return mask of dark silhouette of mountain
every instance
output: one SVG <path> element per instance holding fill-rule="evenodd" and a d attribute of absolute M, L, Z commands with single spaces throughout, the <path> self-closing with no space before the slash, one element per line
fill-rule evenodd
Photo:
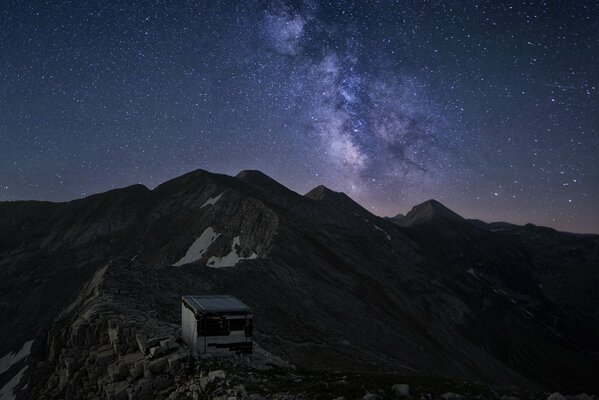
<path fill-rule="evenodd" d="M 450 222 L 460 222 L 464 220 L 463 218 L 436 200 L 431 199 L 413 207 L 411 211 L 404 217 L 400 219 L 400 224 L 404 226 L 411 227 L 422 225 Z"/>
<path fill-rule="evenodd" d="M 126 379 L 132 389 L 137 378 L 130 372 L 109 375 L 137 351 L 138 335 L 161 338 L 178 336 L 181 295 L 230 293 L 252 307 L 256 313 L 255 339 L 268 353 L 300 367 L 431 374 L 535 390 L 597 391 L 599 339 L 599 236 L 563 233 L 547 228 L 466 220 L 433 199 L 414 207 L 405 217 L 390 219 L 376 217 L 346 195 L 320 186 L 301 196 L 258 171 L 244 171 L 234 177 L 197 170 L 167 182 L 152 190 L 136 185 L 64 203 L 32 202 L 0 202 L 0 325 L 0 356 L 20 349 L 28 340 L 34 340 L 25 378 L 21 379 L 22 397 L 63 398 L 68 393 L 104 390 Z M 0 385 L 13 379 L 22 363 L 0 373 Z M 98 357 L 111 348 L 115 355 L 105 367 L 98 366 Z M 73 379 L 73 366 L 82 364 L 80 375 Z"/>

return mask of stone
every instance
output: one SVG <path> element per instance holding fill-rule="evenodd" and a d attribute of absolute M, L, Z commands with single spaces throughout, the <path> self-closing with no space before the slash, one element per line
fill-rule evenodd
<path fill-rule="evenodd" d="M 128 363 L 128 365 L 134 364 L 135 363 L 144 358 L 143 354 L 140 352 L 132 352 L 134 353 L 129 353 L 124 355 L 120 357 L 120 362 L 123 363 Z"/>
<path fill-rule="evenodd" d="M 157 375 L 153 380 L 153 388 L 157 391 L 162 391 L 171 386 L 172 386 L 172 381 L 169 375 Z"/>
<path fill-rule="evenodd" d="M 150 371 L 154 374 L 159 374 L 166 373 L 168 370 L 169 366 L 167 357 L 163 357 L 149 362 L 149 367 Z"/>
<path fill-rule="evenodd" d="M 120 365 L 115 363 L 108 366 L 108 374 L 112 382 L 117 382 L 125 379 L 126 375 L 122 374 Z"/>
<path fill-rule="evenodd" d="M 140 352 L 145 355 L 146 354 L 147 354 L 148 347 L 147 344 L 147 338 L 145 335 L 141 334 L 137 334 L 136 337 L 136 341 Z"/>
<path fill-rule="evenodd" d="M 116 354 L 114 350 L 115 349 L 110 348 L 108 350 L 102 351 L 97 354 L 96 361 L 97 365 L 105 366 L 105 365 L 109 364 L 113 361 L 116 360 Z"/>
<path fill-rule="evenodd" d="M 153 375 L 150 369 L 150 364 L 148 360 L 144 360 L 143 363 L 143 370 L 144 378 L 145 378 L 149 379 L 153 377 Z"/>
<path fill-rule="evenodd" d="M 159 346 L 154 346 L 149 349 L 149 354 L 150 358 L 156 358 L 161 355 L 163 354 L 163 349 Z"/>
<path fill-rule="evenodd" d="M 242 385 L 237 385 L 233 387 L 233 389 L 235 393 L 238 397 L 243 397 L 247 396 L 247 392 L 244 386 Z"/>
<path fill-rule="evenodd" d="M 248 396 L 250 400 L 265 400 L 267 399 L 259 394 L 255 393 L 252 393 Z"/>
<path fill-rule="evenodd" d="M 181 363 L 185 362 L 188 357 L 188 355 L 185 351 L 185 353 L 176 353 L 168 357 L 169 368 L 172 370 L 176 369 Z"/>
<path fill-rule="evenodd" d="M 204 388 L 210 383 L 218 379 L 225 379 L 226 375 L 226 373 L 222 370 L 217 370 L 213 371 L 210 371 L 207 376 L 204 377 L 200 379 L 200 384 L 202 388 Z"/>
<path fill-rule="evenodd" d="M 208 373 L 208 377 L 211 381 L 217 379 L 225 379 L 226 375 L 225 371 L 221 370 L 214 370 L 216 371 L 211 371 Z"/>
<path fill-rule="evenodd" d="M 440 397 L 444 400 L 453 400 L 462 399 L 463 396 L 457 393 L 451 392 L 445 392 L 447 393 L 443 393 Z"/>
<path fill-rule="evenodd" d="M 153 391 L 152 380 L 147 378 L 143 378 L 136 383 L 134 387 L 134 392 L 137 400 L 150 400 L 153 396 Z"/>
<path fill-rule="evenodd" d="M 160 342 L 160 347 L 162 351 L 163 354 L 167 354 L 172 352 L 179 348 L 176 342 L 172 339 L 166 339 L 161 341 Z"/>
<path fill-rule="evenodd" d="M 547 400 L 567 400 L 565 396 L 558 392 L 555 392 L 549 396 Z"/>
<path fill-rule="evenodd" d="M 140 360 L 134 364 L 129 367 L 129 375 L 134 379 L 136 379 L 144 375 L 144 368 L 143 366 L 144 360 Z"/>
<path fill-rule="evenodd" d="M 364 400 L 382 400 L 382 398 L 379 394 L 373 393 L 368 393 L 361 399 Z"/>
<path fill-rule="evenodd" d="M 409 397 L 409 385 L 405 384 L 394 384 L 391 389 L 395 398 L 404 398 Z"/>
<path fill-rule="evenodd" d="M 112 383 L 104 386 L 104 394 L 106 400 L 128 400 L 128 395 L 126 391 L 127 385 L 123 382 L 118 382 L 116 383 Z"/>

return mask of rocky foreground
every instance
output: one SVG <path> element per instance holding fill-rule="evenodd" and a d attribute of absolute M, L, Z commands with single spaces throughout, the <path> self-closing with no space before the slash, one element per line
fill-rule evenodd
<path fill-rule="evenodd" d="M 483 400 L 547 399 L 550 394 L 541 392 L 523 392 L 516 388 L 490 386 L 477 382 L 457 381 L 442 377 L 378 372 L 357 372 L 348 370 L 309 370 L 298 368 L 269 353 L 256 344 L 253 357 L 218 357 L 205 356 L 198 359 L 191 358 L 187 347 L 180 337 L 180 325 L 156 317 L 141 298 L 139 303 L 132 300 L 134 282 L 122 284 L 121 273 L 136 269 L 131 262 L 118 261 L 99 270 L 74 302 L 67 307 L 48 331 L 40 333 L 34 342 L 28 362 L 32 368 L 27 379 L 14 389 L 15 398 L 112 400 L 179 399 L 252 400 L 273 399 L 356 399 L 373 400 L 392 399 L 451 400 L 473 398 Z M 582 395 L 564 397 L 555 392 L 549 400 L 596 400 L 594 396 Z"/>

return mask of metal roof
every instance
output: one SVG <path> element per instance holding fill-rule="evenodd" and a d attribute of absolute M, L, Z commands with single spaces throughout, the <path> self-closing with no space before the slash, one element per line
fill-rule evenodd
<path fill-rule="evenodd" d="M 182 301 L 186 302 L 196 313 L 213 312 L 251 312 L 251 309 L 244 303 L 232 296 L 228 295 L 205 295 L 193 296 L 183 296 Z"/>

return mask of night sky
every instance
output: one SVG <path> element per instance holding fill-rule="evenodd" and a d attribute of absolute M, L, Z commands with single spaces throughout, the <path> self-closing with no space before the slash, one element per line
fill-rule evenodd
<path fill-rule="evenodd" d="M 150 187 L 197 168 L 234 175 L 244 169 L 259 169 L 301 194 L 320 183 L 348 194 L 377 215 L 405 213 L 415 204 L 433 197 L 466 217 L 545 225 L 568 231 L 599 233 L 599 4 L 595 1 L 508 2 L 490 1 L 304 1 L 290 2 L 239 1 L 77 2 L 1 1 L 0 10 L 0 199 L 68 200 L 139 182 Z"/>

